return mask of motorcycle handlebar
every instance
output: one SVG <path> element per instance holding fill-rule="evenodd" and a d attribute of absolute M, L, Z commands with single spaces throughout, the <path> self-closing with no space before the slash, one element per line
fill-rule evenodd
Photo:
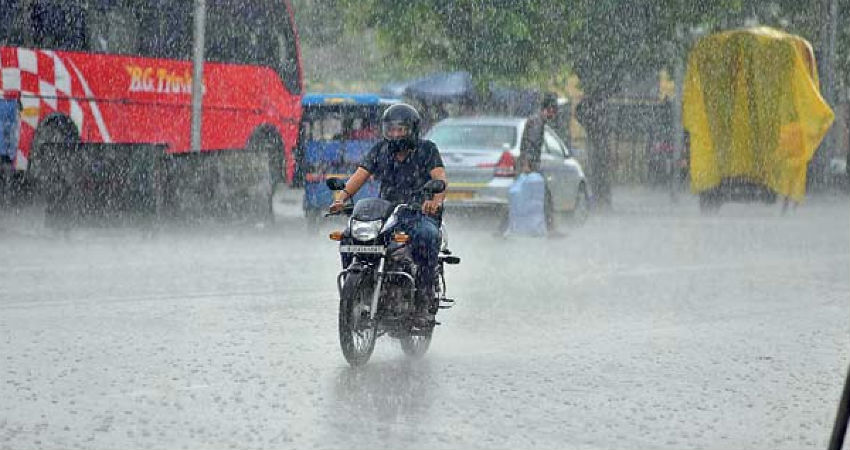
<path fill-rule="evenodd" d="M 328 217 L 335 216 L 342 214 L 352 215 L 354 209 L 354 205 L 350 203 L 346 205 L 340 210 L 336 212 L 329 212 L 324 215 L 324 217 Z"/>
<path fill-rule="evenodd" d="M 329 212 L 324 215 L 324 217 L 328 217 L 335 216 L 343 214 L 350 215 L 353 213 L 354 208 L 354 204 L 348 204 L 340 210 L 336 212 Z M 412 203 L 408 204 L 401 204 L 397 205 L 397 208 L 404 209 L 415 212 L 423 212 L 422 208 L 422 204 L 418 203 Z"/>

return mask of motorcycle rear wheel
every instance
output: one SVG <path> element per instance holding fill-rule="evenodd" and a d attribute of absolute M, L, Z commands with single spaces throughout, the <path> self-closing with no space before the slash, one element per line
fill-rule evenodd
<path fill-rule="evenodd" d="M 377 322 L 363 325 L 362 320 L 368 317 L 368 313 L 363 309 L 370 304 L 374 286 L 367 275 L 360 273 L 352 273 L 347 276 L 343 285 L 340 302 L 339 315 L 339 336 L 341 348 L 345 358 L 351 366 L 356 367 L 366 364 L 372 355 L 377 337 Z"/>

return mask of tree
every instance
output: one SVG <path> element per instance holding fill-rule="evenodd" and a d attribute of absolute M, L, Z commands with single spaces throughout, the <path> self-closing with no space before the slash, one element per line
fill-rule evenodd
<path fill-rule="evenodd" d="M 595 119 L 602 111 L 598 107 L 619 91 L 624 79 L 631 75 L 642 75 L 668 65 L 678 48 L 669 44 L 676 39 L 677 24 L 692 25 L 736 6 L 735 0 L 691 3 L 685 0 L 634 0 L 626 2 L 615 0 L 579 0 L 568 2 L 537 0 L 413 0 L 406 2 L 391 0 L 341 0 L 348 10 L 350 22 L 359 27 L 375 27 L 384 46 L 394 59 L 406 65 L 437 64 L 448 69 L 468 70 L 481 86 L 492 80 L 509 80 L 513 83 L 552 79 L 571 69 L 580 77 L 582 89 L 588 97 L 597 100 L 595 108 L 584 108 L 584 112 L 593 111 L 594 121 L 585 123 L 591 143 L 591 153 L 601 157 L 596 163 L 594 178 L 603 182 L 598 187 L 604 201 L 610 200 L 607 184 L 607 147 L 605 143 L 606 123 Z"/>
<path fill-rule="evenodd" d="M 354 24 L 378 28 L 380 41 L 391 58 L 409 67 L 438 65 L 446 69 L 469 71 L 481 86 L 490 80 L 508 79 L 513 80 L 534 78 L 546 72 L 552 75 L 565 68 L 568 31 L 564 28 L 567 23 L 567 3 L 538 0 L 410 0 L 402 3 L 392 0 L 341 0 L 345 5 Z"/>
<path fill-rule="evenodd" d="M 326 43 L 337 43 L 341 38 L 345 28 L 344 15 L 338 13 L 340 6 L 339 0 L 293 0 L 292 4 L 295 14 L 300 37 L 307 44 Z"/>
<path fill-rule="evenodd" d="M 589 162 L 588 172 L 592 190 L 598 206 L 611 206 L 611 182 L 612 168 L 608 141 L 609 131 L 607 105 L 610 98 L 616 96 L 622 89 L 624 80 L 632 76 L 642 77 L 670 66 L 679 50 L 676 45 L 677 31 L 696 21 L 696 17 L 711 13 L 702 9 L 712 2 L 699 2 L 695 5 L 673 0 L 634 0 L 626 2 L 614 0 L 578 0 L 572 4 L 573 21 L 579 24 L 572 33 L 569 59 L 572 67 L 579 79 L 584 96 L 577 109 L 577 118 L 584 127 L 587 135 Z"/>

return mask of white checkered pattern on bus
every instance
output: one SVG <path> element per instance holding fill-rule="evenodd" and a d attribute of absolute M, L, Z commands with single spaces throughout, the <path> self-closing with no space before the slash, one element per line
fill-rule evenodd
<path fill-rule="evenodd" d="M 93 100 L 94 95 L 80 71 L 71 61 L 66 61 L 73 71 L 74 76 L 61 58 L 53 52 L 18 48 L 5 48 L 0 51 L 0 93 L 19 91 L 21 102 L 25 112 L 37 110 L 37 114 L 22 114 L 22 132 L 34 132 L 40 119 L 53 112 L 63 113 L 69 117 L 76 126 L 79 132 L 83 132 L 85 123 L 90 120 L 94 120 L 101 139 L 109 143 L 111 139 L 98 106 Z M 19 150 L 16 165 L 20 168 L 26 168 L 26 160 Z M 24 130 L 27 126 L 32 130 Z"/>

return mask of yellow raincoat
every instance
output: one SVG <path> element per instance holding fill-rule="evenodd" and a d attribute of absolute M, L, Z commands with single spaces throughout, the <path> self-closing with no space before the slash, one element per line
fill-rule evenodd
<path fill-rule="evenodd" d="M 760 27 L 719 33 L 698 40 L 690 54 L 683 89 L 683 125 L 690 134 L 690 169 L 692 190 L 697 193 L 716 187 L 722 179 L 737 178 L 763 185 L 782 195 L 799 202 L 805 195 L 807 165 L 833 121 L 834 113 L 819 94 L 817 70 L 811 46 L 805 39 L 766 27 Z"/>

